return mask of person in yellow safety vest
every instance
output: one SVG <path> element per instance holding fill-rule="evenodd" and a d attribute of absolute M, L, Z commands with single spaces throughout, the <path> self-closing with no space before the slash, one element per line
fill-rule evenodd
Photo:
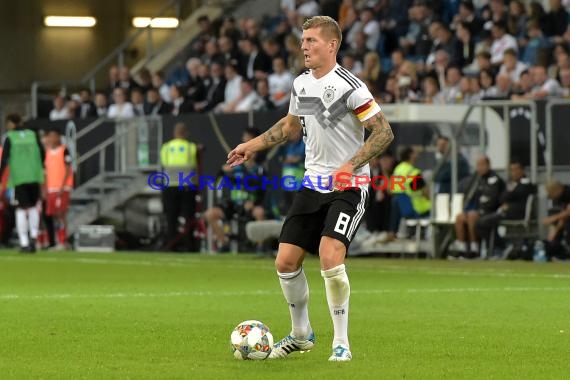
<path fill-rule="evenodd" d="M 429 216 L 431 208 L 431 203 L 427 186 L 421 175 L 421 170 L 414 166 L 417 159 L 417 154 L 412 147 L 406 147 L 402 152 L 400 156 L 400 162 L 394 170 L 391 190 L 392 196 L 392 200 L 390 222 L 390 228 L 388 236 L 389 241 L 395 240 L 401 218 L 420 218 Z M 393 183 L 403 176 L 406 180 L 402 187 Z M 420 176 L 414 180 L 411 176 Z"/>
<path fill-rule="evenodd" d="M 168 187 L 163 190 L 162 195 L 163 207 L 166 218 L 167 227 L 166 234 L 166 244 L 172 241 L 178 235 L 179 217 L 183 217 L 186 223 L 194 219 L 197 190 L 191 188 L 186 184 L 179 190 L 179 172 L 184 178 L 197 170 L 197 147 L 195 143 L 189 141 L 187 137 L 188 131 L 185 123 L 179 122 L 174 126 L 174 138 L 163 144 L 160 154 L 163 170 L 167 174 L 169 181 Z M 186 251 L 198 248 L 194 246 L 195 241 L 192 234 L 187 237 L 190 242 L 190 246 L 185 247 Z M 176 250 L 176 245 L 172 245 L 171 250 Z M 198 175 L 193 175 L 192 180 L 197 179 Z M 196 187 L 197 183 L 193 182 Z"/>

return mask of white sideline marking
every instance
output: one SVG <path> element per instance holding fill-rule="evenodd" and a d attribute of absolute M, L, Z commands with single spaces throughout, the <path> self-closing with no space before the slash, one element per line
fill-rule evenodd
<path fill-rule="evenodd" d="M 348 265 L 348 271 L 358 271 L 388 274 L 395 274 L 399 273 L 444 276 L 487 277 L 512 278 L 538 278 L 561 279 L 570 279 L 570 273 L 545 273 L 523 272 L 515 272 L 515 269 L 477 268 L 474 270 L 466 270 L 462 268 L 450 267 L 409 267 L 397 265 L 392 265 L 366 266 L 365 264 L 352 261 Z M 174 258 L 158 258 L 151 260 L 141 260 L 137 259 L 131 260 L 94 258 L 52 257 L 43 257 L 33 257 L 33 261 L 40 262 L 60 262 L 65 263 L 72 262 L 91 265 L 115 265 L 138 266 L 155 267 L 160 266 L 186 268 L 196 268 L 196 264 L 203 262 L 204 257 L 198 256 L 190 257 L 182 259 Z M 221 267 L 257 269 L 273 269 L 273 264 L 261 265 L 254 262 L 246 263 L 242 262 L 238 263 L 234 262 L 216 262 L 216 267 Z M 9 256 L 4 256 L 0 255 L 0 260 L 15 261 L 28 261 L 31 257 Z"/>
<path fill-rule="evenodd" d="M 239 292 L 209 291 L 188 291 L 182 292 L 146 293 L 142 292 L 130 293 L 86 294 L 82 294 L 62 293 L 34 295 L 18 294 L 0 294 L 0 300 L 41 299 L 84 299 L 151 298 L 188 297 L 225 297 L 248 296 L 273 296 L 283 294 L 279 291 L 243 291 Z M 490 293 L 513 292 L 563 292 L 570 291 L 570 287 L 504 287 L 500 288 L 434 288 L 380 289 L 352 290 L 350 294 L 405 294 L 450 293 Z M 324 292 L 314 292 L 312 293 L 324 295 Z"/>

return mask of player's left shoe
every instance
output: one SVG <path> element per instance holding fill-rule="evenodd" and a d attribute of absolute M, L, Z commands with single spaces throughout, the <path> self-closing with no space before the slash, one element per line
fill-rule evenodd
<path fill-rule="evenodd" d="M 329 359 L 329 361 L 349 361 L 353 358 L 352 357 L 350 350 L 344 346 L 340 345 L 339 345 L 333 349 L 333 353 Z"/>
<path fill-rule="evenodd" d="M 312 331 L 309 336 L 306 340 L 302 340 L 298 339 L 291 335 L 289 335 L 280 341 L 275 344 L 268 358 L 271 359 L 283 358 L 289 356 L 293 352 L 298 351 L 302 353 L 308 352 L 314 347 L 315 341 L 315 335 Z"/>

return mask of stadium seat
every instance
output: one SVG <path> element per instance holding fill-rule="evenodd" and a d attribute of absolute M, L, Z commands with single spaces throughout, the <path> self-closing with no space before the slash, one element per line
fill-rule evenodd
<path fill-rule="evenodd" d="M 511 251 L 507 251 L 502 258 L 505 259 L 509 258 L 510 253 L 522 247 L 524 240 L 529 239 L 534 239 L 539 237 L 538 221 L 536 219 L 536 195 L 529 195 L 526 202 L 524 219 L 518 220 L 504 220 L 500 222 L 496 232 L 491 234 L 489 244 L 488 254 L 492 255 L 495 247 L 495 241 L 497 233 L 503 238 L 513 241 L 514 249 Z"/>

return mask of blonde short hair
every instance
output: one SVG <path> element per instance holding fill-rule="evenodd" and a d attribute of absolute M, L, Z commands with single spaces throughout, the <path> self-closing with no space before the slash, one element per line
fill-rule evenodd
<path fill-rule="evenodd" d="M 328 16 L 313 16 L 305 21 L 303 24 L 302 29 L 305 30 L 313 28 L 319 28 L 327 34 L 338 40 L 338 47 L 340 47 L 342 40 L 342 33 L 340 28 L 337 22 L 332 18 Z"/>

